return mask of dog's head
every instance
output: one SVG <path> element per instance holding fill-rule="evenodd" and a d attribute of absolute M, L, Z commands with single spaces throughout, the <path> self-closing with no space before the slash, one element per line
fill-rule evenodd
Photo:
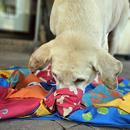
<path fill-rule="evenodd" d="M 55 39 L 55 40 L 51 41 L 48 43 L 43 45 L 33 53 L 30 59 L 29 63 L 29 67 L 30 67 L 32 71 L 34 71 L 40 67 L 45 65 L 49 63 L 51 63 L 52 67 L 52 73 L 57 81 L 57 85 L 61 88 L 68 87 L 79 87 L 83 89 L 86 85 L 88 83 L 92 82 L 98 72 L 100 76 L 105 85 L 111 89 L 114 89 L 116 86 L 116 78 L 118 75 L 122 70 L 122 66 L 121 62 L 117 60 L 106 51 L 105 50 L 101 48 L 96 46 L 91 40 L 84 38 L 83 38 L 68 35 L 66 36 L 60 36 Z"/>

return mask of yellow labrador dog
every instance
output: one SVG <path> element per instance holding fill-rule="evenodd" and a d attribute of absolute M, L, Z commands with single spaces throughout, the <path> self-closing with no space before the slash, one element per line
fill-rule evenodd
<path fill-rule="evenodd" d="M 117 42 L 126 23 L 128 18 L 127 11 L 128 13 L 128 0 L 55 0 L 52 10 L 50 20 L 50 24 L 51 30 L 56 36 L 56 38 L 48 43 L 43 45 L 34 52 L 31 57 L 29 62 L 29 66 L 33 72 L 34 71 L 45 64 L 52 63 L 52 72 L 54 76 L 57 81 L 59 88 L 70 87 L 79 87 L 83 89 L 86 84 L 91 82 L 95 78 L 96 74 L 99 74 L 101 79 L 109 88 L 114 89 L 116 85 L 116 78 L 118 74 L 122 71 L 122 66 L 121 62 L 115 59 L 112 55 L 108 53 L 108 37 L 109 33 L 113 31 L 113 45 L 112 52 L 114 52 L 118 42 Z"/>

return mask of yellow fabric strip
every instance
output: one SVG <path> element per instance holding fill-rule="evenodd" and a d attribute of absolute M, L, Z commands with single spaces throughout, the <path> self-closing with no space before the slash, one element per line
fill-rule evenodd
<path fill-rule="evenodd" d="M 15 71 L 13 70 L 0 70 L 0 75 L 3 75 L 7 77 L 7 78 Z"/>
<path fill-rule="evenodd" d="M 94 104 L 95 107 L 116 107 L 121 109 L 129 113 L 130 113 L 130 91 L 129 93 L 123 96 L 122 99 L 120 98 L 114 100 L 106 103 L 98 104 Z"/>

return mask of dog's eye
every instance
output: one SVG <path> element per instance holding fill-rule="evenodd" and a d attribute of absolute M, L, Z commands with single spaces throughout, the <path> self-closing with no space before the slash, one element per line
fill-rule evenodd
<path fill-rule="evenodd" d="M 57 78 L 57 74 L 53 73 L 52 73 L 55 78 Z"/>
<path fill-rule="evenodd" d="M 80 78 L 78 79 L 77 79 L 73 82 L 76 84 L 80 83 L 85 82 L 85 79 Z"/>
<path fill-rule="evenodd" d="M 117 76 L 121 73 L 119 72 L 118 72 L 114 75 Z"/>

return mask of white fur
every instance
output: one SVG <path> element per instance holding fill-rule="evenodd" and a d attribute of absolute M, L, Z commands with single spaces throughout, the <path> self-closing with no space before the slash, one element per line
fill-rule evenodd
<path fill-rule="evenodd" d="M 90 83 L 95 77 L 98 72 L 103 82 L 110 88 L 115 88 L 116 81 L 116 77 L 122 70 L 122 66 L 121 62 L 117 60 L 108 53 L 108 34 L 112 31 L 114 31 L 113 45 L 112 52 L 114 52 L 117 45 L 117 39 L 119 38 L 120 34 L 123 29 L 128 18 L 127 11 L 128 13 L 128 0 L 55 0 L 54 3 L 50 19 L 50 24 L 51 30 L 56 36 L 56 38 L 48 43 L 43 45 L 33 53 L 30 59 L 29 66 L 33 71 L 51 61 L 52 67 L 52 72 L 57 80 L 57 84 L 62 88 L 67 86 L 84 88 L 85 84 Z M 76 82 L 77 79 L 81 81 L 80 82 Z M 84 81 L 80 80 L 84 79 Z"/>

